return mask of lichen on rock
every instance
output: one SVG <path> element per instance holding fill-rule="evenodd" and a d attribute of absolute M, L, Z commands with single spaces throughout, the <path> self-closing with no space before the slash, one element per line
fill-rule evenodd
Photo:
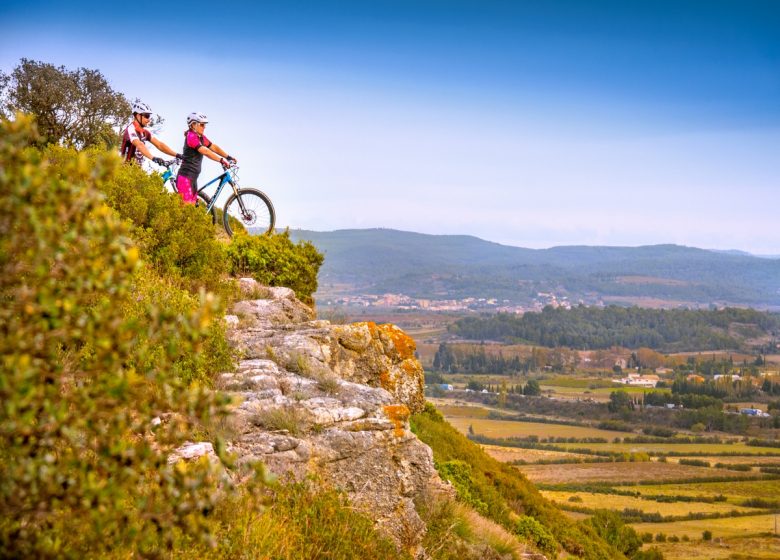
<path fill-rule="evenodd" d="M 409 431 L 409 415 L 424 408 L 423 369 L 414 356 L 415 342 L 398 327 L 367 322 L 338 326 L 316 319 L 312 310 L 294 298 L 292 291 L 255 285 L 251 279 L 240 280 L 242 292 L 258 299 L 235 303 L 228 327 L 229 337 L 243 357 L 235 371 L 222 374 L 217 383 L 219 389 L 234 395 L 237 403 L 233 410 L 234 435 L 227 444 L 239 464 L 261 462 L 277 477 L 298 480 L 314 476 L 323 483 L 343 490 L 356 507 L 374 519 L 378 528 L 396 541 L 397 545 L 424 558 L 420 544 L 426 528 L 414 507 L 414 498 L 432 491 L 450 491 L 435 472 L 431 450 Z"/>

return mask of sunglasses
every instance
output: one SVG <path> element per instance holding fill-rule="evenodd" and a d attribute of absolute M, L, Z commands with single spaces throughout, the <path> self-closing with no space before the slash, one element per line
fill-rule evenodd
<path fill-rule="evenodd" d="M 149 119 L 151 118 L 151 114 L 145 113 L 146 114 L 141 114 L 142 117 Z"/>

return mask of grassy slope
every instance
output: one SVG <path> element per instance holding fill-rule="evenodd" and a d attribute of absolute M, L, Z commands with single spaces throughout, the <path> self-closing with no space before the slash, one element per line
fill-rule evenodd
<path fill-rule="evenodd" d="M 476 499 L 487 504 L 487 516 L 511 530 L 517 515 L 528 515 L 535 518 L 550 531 L 567 552 L 589 559 L 603 559 L 622 558 L 624 557 L 601 539 L 589 528 L 571 520 L 542 496 L 528 480 L 513 467 L 500 463 L 486 454 L 479 446 L 470 441 L 444 420 L 432 405 L 428 405 L 425 411 L 412 417 L 411 422 L 414 433 L 424 442 L 432 448 L 437 468 L 448 461 L 457 460 L 463 461 L 471 467 L 469 491 Z"/>

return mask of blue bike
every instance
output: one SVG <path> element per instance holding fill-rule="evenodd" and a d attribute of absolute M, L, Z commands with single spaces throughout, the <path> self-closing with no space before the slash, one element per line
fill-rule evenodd
<path fill-rule="evenodd" d="M 230 237 L 234 234 L 230 220 L 235 220 L 246 228 L 258 229 L 260 234 L 267 234 L 273 231 L 275 223 L 275 210 L 269 197 L 260 190 L 253 188 L 240 188 L 238 184 L 238 167 L 234 165 L 224 170 L 224 172 L 198 189 L 199 206 L 205 206 L 206 211 L 211 215 L 212 223 L 216 223 L 217 218 L 215 206 L 220 194 L 228 184 L 232 192 L 222 208 L 222 219 L 224 228 Z M 176 172 L 180 164 L 179 160 L 175 159 L 162 164 L 166 169 L 162 176 L 164 181 L 172 187 L 173 192 L 177 192 L 175 184 Z M 218 185 L 215 193 L 211 197 L 203 191 L 214 184 Z"/>

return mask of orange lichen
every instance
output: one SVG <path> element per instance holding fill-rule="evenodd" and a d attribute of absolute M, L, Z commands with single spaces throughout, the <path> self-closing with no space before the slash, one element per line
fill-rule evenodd
<path fill-rule="evenodd" d="M 412 376 L 416 375 L 421 372 L 421 368 L 419 364 L 416 360 L 404 360 L 401 364 L 401 368 L 407 375 Z"/>
<path fill-rule="evenodd" d="M 380 386 L 385 389 L 391 393 L 395 391 L 396 385 L 395 381 L 392 377 L 389 370 L 385 370 L 380 373 L 379 377 L 380 381 Z"/>
<path fill-rule="evenodd" d="M 394 434 L 396 437 L 400 437 L 404 435 L 404 427 L 410 416 L 410 412 L 407 406 L 401 404 L 397 405 L 387 405 L 383 407 L 383 409 L 388 418 L 392 421 L 395 427 L 394 430 Z"/>
<path fill-rule="evenodd" d="M 416 347 L 416 342 L 402 330 L 396 326 L 391 324 L 382 324 L 377 327 L 381 332 L 391 340 L 395 349 L 402 360 L 413 358 Z"/>

